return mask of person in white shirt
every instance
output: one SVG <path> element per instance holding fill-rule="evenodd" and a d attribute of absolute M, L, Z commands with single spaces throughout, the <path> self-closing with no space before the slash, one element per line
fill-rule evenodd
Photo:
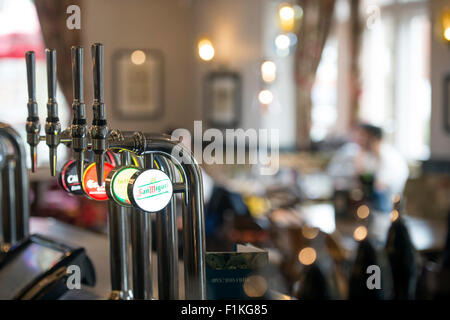
<path fill-rule="evenodd" d="M 336 189 L 349 190 L 361 186 L 361 182 L 370 181 L 373 197 L 373 204 L 374 208 L 382 211 L 390 211 L 392 208 L 392 195 L 401 195 L 409 175 L 409 170 L 406 162 L 397 150 L 383 141 L 383 133 L 381 128 L 368 124 L 360 124 L 356 132 L 355 142 L 348 143 L 341 147 L 332 158 L 328 167 L 328 173 L 333 177 Z"/>

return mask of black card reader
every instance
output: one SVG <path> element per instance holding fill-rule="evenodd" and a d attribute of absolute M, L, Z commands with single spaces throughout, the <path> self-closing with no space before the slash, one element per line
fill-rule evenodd
<path fill-rule="evenodd" d="M 73 287 L 68 284 L 69 277 L 78 270 L 80 272 L 79 277 L 82 284 L 93 286 L 96 281 L 94 268 L 92 263 L 86 253 L 84 248 L 72 248 L 68 246 L 49 239 L 39 235 L 32 235 L 13 247 L 7 253 L 0 255 L 0 300 L 18 299 L 23 300 L 46 300 L 57 299 Z"/>

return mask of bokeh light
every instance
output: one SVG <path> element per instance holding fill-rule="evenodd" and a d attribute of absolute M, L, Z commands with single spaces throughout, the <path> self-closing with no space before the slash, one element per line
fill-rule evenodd
<path fill-rule="evenodd" d="M 370 214 L 370 210 L 368 206 L 366 205 L 360 205 L 357 210 L 357 214 L 358 218 L 362 219 L 366 219 L 369 215 Z"/>
<path fill-rule="evenodd" d="M 298 255 L 298 259 L 300 262 L 301 263 L 305 265 L 310 265 L 315 262 L 317 256 L 316 251 L 314 248 L 310 247 L 305 247 L 300 251 Z"/>
<path fill-rule="evenodd" d="M 272 103 L 274 98 L 273 95 L 273 94 L 270 90 L 264 89 L 259 92 L 258 97 L 259 102 L 264 105 L 268 105 Z"/>
<path fill-rule="evenodd" d="M 209 61 L 212 60 L 215 54 L 215 50 L 213 46 L 211 41 L 207 39 L 203 39 L 199 41 L 198 46 L 198 53 L 201 59 L 205 61 Z"/>
<path fill-rule="evenodd" d="M 263 81 L 268 83 L 273 82 L 276 78 L 276 72 L 277 68 L 275 63 L 272 61 L 264 61 L 261 66 L 261 72 L 263 80 Z"/>
<path fill-rule="evenodd" d="M 278 49 L 283 50 L 287 50 L 291 44 L 291 41 L 288 35 L 284 34 L 279 34 L 275 39 L 275 44 L 277 48 Z"/>
<path fill-rule="evenodd" d="M 391 221 L 393 222 L 397 220 L 399 216 L 399 214 L 398 210 L 396 210 L 394 209 L 390 214 Z"/>
<path fill-rule="evenodd" d="M 134 50 L 131 55 L 131 59 L 132 63 L 136 65 L 140 65 L 144 63 L 146 59 L 146 57 L 145 53 L 141 50 Z"/>
<path fill-rule="evenodd" d="M 267 289 L 267 283 L 266 279 L 262 276 L 258 275 L 251 275 L 244 280 L 243 289 L 245 293 L 248 297 L 255 298 L 261 297 L 266 293 Z"/>
<path fill-rule="evenodd" d="M 368 232 L 367 228 L 364 226 L 358 226 L 354 231 L 353 236 L 356 241 L 360 241 L 364 240 L 367 236 Z"/>
<path fill-rule="evenodd" d="M 320 229 L 309 226 L 306 225 L 302 227 L 302 235 L 307 239 L 311 240 L 315 238 L 316 238 L 319 233 L 319 230 Z"/>

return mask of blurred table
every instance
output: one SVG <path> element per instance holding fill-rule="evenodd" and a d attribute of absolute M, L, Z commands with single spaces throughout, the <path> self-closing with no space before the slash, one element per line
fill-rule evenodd
<path fill-rule="evenodd" d="M 365 223 L 361 220 L 351 219 L 336 219 L 333 204 L 324 202 L 326 203 L 314 203 L 302 204 L 292 210 L 278 210 L 272 214 L 271 219 L 278 228 L 299 227 L 304 224 L 318 228 L 323 232 L 330 234 L 337 234 L 341 236 L 343 246 L 348 250 L 352 250 L 356 249 L 357 243 L 353 238 L 353 233 L 356 228 Z M 444 248 L 447 230 L 446 229 L 446 221 L 429 220 L 421 218 L 409 216 L 402 216 L 410 234 L 412 242 L 418 251 L 441 250 Z M 372 213 L 370 217 L 369 230 L 370 234 L 382 242 L 386 240 L 387 233 L 391 223 L 389 214 Z"/>

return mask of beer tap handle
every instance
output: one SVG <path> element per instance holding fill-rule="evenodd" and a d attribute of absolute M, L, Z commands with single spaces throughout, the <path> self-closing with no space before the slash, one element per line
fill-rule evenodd
<path fill-rule="evenodd" d="M 27 73 L 28 97 L 28 104 L 27 102 L 28 115 L 26 124 L 27 140 L 30 147 L 31 162 L 31 166 L 32 172 L 35 172 L 37 167 L 37 146 L 40 141 L 40 127 L 41 129 L 38 113 L 38 106 L 36 100 L 36 92 L 35 69 L 35 54 L 32 50 L 25 53 Z"/>
<path fill-rule="evenodd" d="M 93 120 L 91 133 L 92 135 L 92 149 L 94 153 L 94 159 L 96 164 L 98 183 L 101 187 L 103 185 L 104 165 L 104 154 L 107 148 L 106 144 L 107 132 L 107 122 L 105 112 L 103 89 L 103 45 L 97 43 L 92 45 L 91 50 L 93 65 L 94 100 L 93 105 Z"/>
<path fill-rule="evenodd" d="M 78 181 L 82 181 L 84 166 L 84 154 L 87 148 L 87 133 L 88 131 L 86 121 L 86 114 L 83 93 L 83 48 L 74 46 L 71 48 L 72 62 L 73 97 L 72 109 L 73 107 L 73 121 L 71 127 L 72 144 L 77 166 Z"/>
<path fill-rule="evenodd" d="M 47 69 L 48 100 L 47 107 L 47 116 L 45 128 L 46 136 L 46 143 L 49 147 L 50 163 L 50 168 L 51 176 L 56 176 L 57 152 L 57 148 L 60 142 L 61 127 L 58 116 L 58 106 L 56 100 L 56 51 L 53 49 L 46 49 Z"/>

